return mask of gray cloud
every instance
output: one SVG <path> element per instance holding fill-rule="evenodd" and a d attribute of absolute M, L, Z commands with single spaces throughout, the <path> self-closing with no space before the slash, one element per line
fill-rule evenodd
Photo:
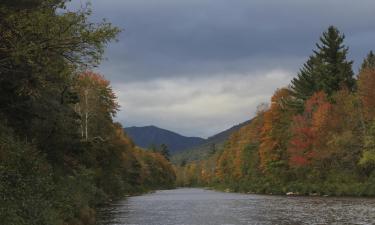
<path fill-rule="evenodd" d="M 119 42 L 110 45 L 107 52 L 107 59 L 99 69 L 112 82 L 124 109 L 119 115 L 119 120 L 131 125 L 154 124 L 188 134 L 201 134 L 206 136 L 229 126 L 251 116 L 255 109 L 255 104 L 247 104 L 241 99 L 257 98 L 257 102 L 266 100 L 265 96 L 269 97 L 275 88 L 288 83 L 283 80 L 270 80 L 261 78 L 275 71 L 281 71 L 289 76 L 293 75 L 310 54 L 321 33 L 330 25 L 337 25 L 347 36 L 346 43 L 350 48 L 350 58 L 356 61 L 355 69 L 370 49 L 375 49 L 375 24 L 373 20 L 373 12 L 375 8 L 375 1 L 371 0 L 354 1 L 344 0 L 316 0 L 312 1 L 290 0 L 230 0 L 105 0 L 92 0 L 93 19 L 106 18 L 125 30 L 119 37 Z M 201 101 L 208 103 L 218 101 L 218 96 L 222 97 L 224 108 L 212 107 L 219 113 L 215 113 L 197 104 Z M 241 88 L 244 82 L 254 82 L 258 82 L 254 92 L 248 92 Z M 175 104 L 182 101 L 190 103 L 188 113 L 176 109 Z M 230 100 L 243 109 L 233 110 L 230 101 L 223 101 L 231 96 Z M 169 84 L 168 92 L 162 91 L 162 84 Z M 172 109 L 172 113 L 165 112 L 157 106 Z M 79 1 L 73 1 L 74 8 L 80 5 Z M 219 82 L 224 82 L 226 86 L 222 86 Z M 270 81 L 272 88 L 267 88 Z M 210 87 L 205 87 L 202 82 Z M 191 85 L 190 89 L 184 88 Z"/>
<path fill-rule="evenodd" d="M 287 85 L 292 77 L 287 71 L 275 70 L 267 73 L 255 74 L 229 74 L 211 77 L 187 79 L 189 78 L 162 78 L 155 80 L 119 84 L 114 86 L 119 94 L 120 103 L 123 107 L 118 119 L 126 125 L 144 125 L 153 124 L 164 127 L 168 129 L 180 131 L 187 135 L 199 135 L 205 137 L 209 136 L 217 132 L 249 119 L 254 115 L 254 110 L 258 104 L 267 101 L 272 93 L 281 85 Z"/>

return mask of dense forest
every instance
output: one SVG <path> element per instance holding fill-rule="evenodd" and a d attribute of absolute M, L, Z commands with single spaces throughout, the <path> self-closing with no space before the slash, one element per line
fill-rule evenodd
<path fill-rule="evenodd" d="M 95 208 L 99 205 L 118 197 L 133 193 L 138 193 L 152 189 L 174 187 L 175 173 L 169 161 L 159 152 L 147 152 L 136 147 L 123 131 L 121 125 L 112 121 L 119 107 L 109 82 L 101 75 L 92 71 L 101 61 L 105 47 L 121 31 L 104 20 L 98 24 L 88 21 L 91 11 L 89 7 L 74 11 L 67 10 L 67 0 L 26 0 L 22 1 L 2 0 L 0 6 L 0 223 L 6 225 L 66 225 L 95 224 Z"/>
<path fill-rule="evenodd" d="M 353 62 L 347 59 L 348 49 L 344 43 L 344 35 L 336 28 L 331 26 L 323 33 L 312 54 L 300 70 L 289 86 L 275 91 L 270 104 L 263 104 L 258 107 L 257 114 L 250 124 L 244 126 L 230 137 L 224 148 L 209 158 L 177 167 L 178 184 L 182 186 L 208 186 L 242 192 L 277 194 L 284 194 L 288 192 L 304 195 L 334 195 L 375 196 L 375 56 L 371 51 L 365 58 L 356 76 L 353 71 Z"/>

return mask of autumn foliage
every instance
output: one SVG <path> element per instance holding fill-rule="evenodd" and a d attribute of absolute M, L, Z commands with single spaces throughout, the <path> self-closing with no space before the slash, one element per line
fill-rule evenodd
<path fill-rule="evenodd" d="M 358 82 L 358 86 L 359 88 L 358 93 L 362 103 L 364 116 L 366 120 L 370 120 L 374 118 L 375 116 L 375 70 L 370 70 L 369 69 L 362 71 L 359 75 Z"/>
<path fill-rule="evenodd" d="M 270 108 L 264 112 L 264 121 L 261 133 L 262 134 L 261 143 L 259 149 L 261 168 L 265 171 L 281 165 L 286 159 L 285 150 L 287 142 L 288 136 L 287 128 L 292 114 L 290 110 L 287 106 L 287 102 L 290 97 L 290 91 L 285 88 L 276 91 L 273 97 L 272 95 Z"/>
<path fill-rule="evenodd" d="M 288 154 L 289 152 L 289 163 L 291 167 L 308 166 L 310 165 L 312 161 L 317 159 L 321 156 L 320 151 L 322 143 L 321 143 L 324 139 L 324 127 L 327 123 L 329 113 L 331 105 L 327 100 L 327 98 L 324 92 L 319 92 L 314 94 L 311 98 L 306 101 L 305 106 L 305 110 L 302 115 L 296 115 L 293 119 L 292 128 L 291 126 L 292 137 L 289 143 Z"/>
<path fill-rule="evenodd" d="M 232 134 L 223 148 L 215 154 L 209 158 L 177 168 L 177 175 L 178 184 L 189 185 L 186 179 L 194 180 L 194 185 L 201 185 L 246 192 L 281 194 L 290 191 L 302 194 L 355 195 L 375 195 L 375 69 L 375 56 L 371 51 L 365 60 L 359 73 L 355 78 L 351 69 L 352 62 L 346 59 L 348 48 L 343 45 L 344 36 L 340 34 L 336 28 L 331 27 L 323 35 L 317 49 L 289 87 L 278 89 L 271 98 L 270 107 L 265 107 L 253 118 L 251 122 Z M 182 178 L 179 171 L 185 171 Z"/>

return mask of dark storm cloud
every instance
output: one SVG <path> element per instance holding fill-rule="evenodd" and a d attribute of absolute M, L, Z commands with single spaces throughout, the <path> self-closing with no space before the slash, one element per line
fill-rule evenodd
<path fill-rule="evenodd" d="M 111 45 L 108 52 L 108 56 L 111 61 L 104 63 L 103 70 L 117 73 L 112 77 L 116 80 L 148 79 L 161 76 L 198 75 L 212 75 L 225 72 L 247 72 L 251 70 L 264 70 L 270 67 L 280 67 L 296 70 L 303 61 L 309 55 L 322 31 L 332 24 L 336 25 L 348 36 L 347 44 L 353 46 L 351 57 L 357 60 L 362 58 L 369 48 L 374 47 L 373 40 L 375 28 L 373 14 L 375 7 L 375 1 L 345 1 L 341 0 L 331 1 L 249 1 L 191 0 L 187 1 L 163 0 L 156 1 L 148 0 L 93 0 L 94 17 L 105 17 L 125 30 L 121 35 L 119 43 Z M 359 45 L 355 39 L 362 41 Z"/>
<path fill-rule="evenodd" d="M 321 33 L 330 25 L 335 25 L 346 34 L 346 43 L 350 48 L 350 59 L 356 60 L 355 70 L 369 50 L 375 49 L 375 22 L 374 18 L 375 0 L 350 1 L 342 0 L 267 0 L 106 0 L 92 0 L 93 19 L 105 18 L 124 30 L 119 37 L 119 42 L 110 44 L 107 53 L 108 60 L 103 62 L 99 69 L 112 83 L 118 95 L 123 110 L 119 114 L 118 119 L 126 125 L 143 125 L 154 124 L 186 134 L 207 136 L 249 118 L 253 115 L 257 104 L 268 99 L 277 87 L 285 86 L 301 65 L 312 52 Z M 72 7 L 76 8 L 80 5 L 80 1 L 73 1 Z"/>

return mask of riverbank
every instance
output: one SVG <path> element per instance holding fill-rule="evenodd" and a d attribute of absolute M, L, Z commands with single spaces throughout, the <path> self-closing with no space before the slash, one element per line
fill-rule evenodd
<path fill-rule="evenodd" d="M 119 201 L 99 210 L 98 219 L 98 225 L 132 224 L 147 225 L 203 224 L 207 225 L 226 224 L 231 224 L 238 225 L 247 224 L 251 221 L 252 224 L 298 224 L 302 225 L 327 224 L 371 224 L 375 219 L 373 212 L 375 205 L 374 199 L 364 198 L 338 198 L 306 197 L 292 198 L 284 196 L 258 195 L 234 193 L 227 193 L 198 188 L 176 188 L 178 189 L 157 191 L 155 193 L 132 197 Z"/>
<path fill-rule="evenodd" d="M 230 192 L 248 194 L 276 195 L 297 196 L 309 196 L 313 197 L 315 196 L 326 197 L 330 196 L 335 197 L 375 197 L 375 182 L 368 182 L 370 181 L 362 183 L 329 183 L 331 182 L 315 183 L 293 182 L 287 184 L 277 183 L 252 183 L 246 182 L 242 183 L 222 184 L 217 183 L 209 185 L 204 187 L 213 190 L 224 192 Z"/>

